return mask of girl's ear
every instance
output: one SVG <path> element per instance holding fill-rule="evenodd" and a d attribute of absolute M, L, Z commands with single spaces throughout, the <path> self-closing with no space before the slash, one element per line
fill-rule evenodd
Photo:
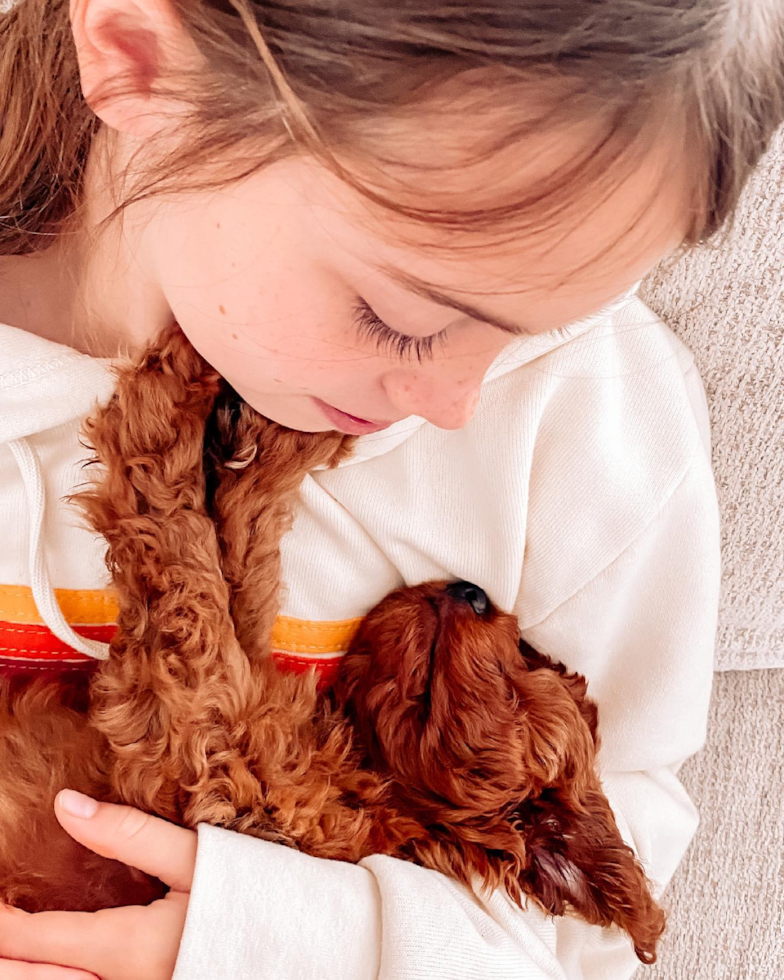
<path fill-rule="evenodd" d="M 84 96 L 97 116 L 111 128 L 138 138 L 148 138 L 171 126 L 172 118 L 181 112 L 174 99 L 176 78 L 180 72 L 197 70 L 200 60 L 196 46 L 186 33 L 170 0 L 71 0 L 70 13 Z"/>

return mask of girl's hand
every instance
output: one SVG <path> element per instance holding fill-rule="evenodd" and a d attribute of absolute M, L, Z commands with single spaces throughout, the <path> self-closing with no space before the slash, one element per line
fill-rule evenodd
<path fill-rule="evenodd" d="M 172 889 L 165 897 L 145 907 L 131 906 L 90 913 L 70 912 L 45 912 L 32 914 L 0 905 L 0 980 L 96 980 L 168 980 L 172 978 L 184 925 L 196 856 L 197 838 L 195 831 L 186 830 L 127 806 L 100 804 L 68 789 L 59 793 L 55 806 L 58 821 L 73 838 L 92 850 L 158 877 Z"/>

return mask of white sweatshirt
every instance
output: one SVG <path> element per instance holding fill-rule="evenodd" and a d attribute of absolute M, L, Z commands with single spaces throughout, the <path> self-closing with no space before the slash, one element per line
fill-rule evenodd
<path fill-rule="evenodd" d="M 274 634 L 279 657 L 301 663 L 335 663 L 359 618 L 392 588 L 437 577 L 474 581 L 503 609 L 516 611 L 526 640 L 588 676 L 590 694 L 599 704 L 602 779 L 624 838 L 634 847 L 661 894 L 695 833 L 699 816 L 676 776 L 680 763 L 703 746 L 711 687 L 720 571 L 718 511 L 709 458 L 708 418 L 703 389 L 688 350 L 636 297 L 628 297 L 603 314 L 561 331 L 516 341 L 489 371 L 477 415 L 462 431 L 443 431 L 416 417 L 359 440 L 356 455 L 335 470 L 316 471 L 306 479 L 297 519 L 283 546 L 284 606 Z M 522 912 L 500 891 L 484 899 L 439 874 L 390 857 L 374 856 L 355 866 L 305 856 L 289 848 L 201 826 L 195 878 L 174 980 L 450 980 L 459 978 L 623 980 L 639 966 L 626 936 L 569 918 L 549 919 L 533 906 Z M 114 611 L 103 564 L 103 546 L 62 498 L 83 481 L 78 425 L 97 399 L 108 399 L 113 383 L 107 364 L 9 327 L 0 329 L 0 658 L 42 657 L 78 660 L 100 653 Z"/>

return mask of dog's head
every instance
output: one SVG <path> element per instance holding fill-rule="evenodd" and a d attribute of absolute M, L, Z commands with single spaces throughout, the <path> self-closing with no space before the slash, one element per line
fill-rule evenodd
<path fill-rule="evenodd" d="M 398 590 L 381 601 L 365 618 L 343 662 L 335 691 L 375 769 L 391 777 L 398 803 L 427 827 L 427 836 L 411 845 L 412 856 L 468 883 L 480 878 L 489 888 L 502 885 L 519 904 L 525 892 L 547 911 L 559 915 L 571 909 L 597 925 L 619 924 L 632 936 L 638 956 L 645 962 L 655 961 L 655 945 L 664 927 L 664 915 L 653 901 L 643 869 L 621 837 L 596 772 L 597 708 L 587 696 L 586 679 L 531 648 L 520 637 L 516 618 L 495 608 L 481 589 L 469 583 L 436 582 Z"/>

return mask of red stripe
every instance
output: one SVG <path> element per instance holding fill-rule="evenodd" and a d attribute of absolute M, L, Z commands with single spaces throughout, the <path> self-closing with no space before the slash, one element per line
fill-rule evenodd
<path fill-rule="evenodd" d="M 80 669 L 97 666 L 95 659 L 82 654 L 65 644 L 45 626 L 32 624 L 22 624 L 0 621 L 0 672 L 6 674 L 10 671 L 45 671 L 49 669 Z M 320 687 L 329 686 L 334 682 L 338 671 L 341 657 L 326 659 L 313 658 L 283 651 L 274 651 L 272 655 L 279 668 L 300 674 L 314 667 Z M 116 631 L 116 624 L 73 626 L 74 631 L 81 636 L 106 643 L 110 642 Z"/>
<path fill-rule="evenodd" d="M 74 650 L 53 634 L 46 626 L 31 624 L 22 624 L 0 621 L 0 659 L 30 659 L 38 661 L 56 661 L 66 659 L 70 660 L 89 661 L 93 659 Z M 116 624 L 72 626 L 76 633 L 87 638 L 109 643 L 116 630 Z"/>
<path fill-rule="evenodd" d="M 315 668 L 319 688 L 327 687 L 334 683 L 339 669 L 341 657 L 328 660 L 322 660 L 298 656 L 282 651 L 274 651 L 272 657 L 281 669 L 298 674 L 303 673 L 310 668 Z"/>

